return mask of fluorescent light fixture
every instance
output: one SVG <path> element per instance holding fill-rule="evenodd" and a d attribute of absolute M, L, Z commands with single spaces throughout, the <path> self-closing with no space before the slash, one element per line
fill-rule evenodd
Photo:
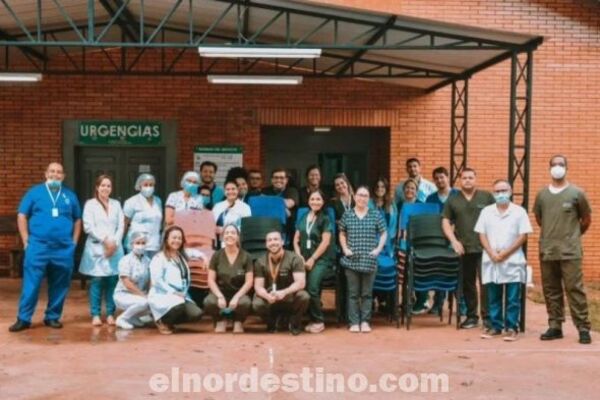
<path fill-rule="evenodd" d="M 38 73 L 0 73 L 0 82 L 38 82 L 42 80 L 42 74 Z"/>
<path fill-rule="evenodd" d="M 317 58 L 321 56 L 322 49 L 318 48 L 259 48 L 237 47 L 200 47 L 198 48 L 200 56 L 204 57 L 221 58 Z"/>
<path fill-rule="evenodd" d="M 329 127 L 314 127 L 313 130 L 315 132 L 330 132 L 331 130 L 331 128 Z"/>
<path fill-rule="evenodd" d="M 280 76 L 258 75 L 208 75 L 207 78 L 208 82 L 214 84 L 235 84 L 280 85 L 297 85 L 303 82 L 303 76 Z"/>

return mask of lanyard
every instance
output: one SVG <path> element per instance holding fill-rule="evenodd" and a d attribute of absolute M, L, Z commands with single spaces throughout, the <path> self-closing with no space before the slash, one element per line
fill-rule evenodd
<path fill-rule="evenodd" d="M 180 273 L 182 282 L 184 287 L 187 286 L 187 272 L 183 262 L 180 255 L 179 256 L 178 254 L 177 259 L 173 259 L 173 261 L 178 268 Z"/>
<path fill-rule="evenodd" d="M 56 209 L 56 205 L 62 191 L 62 187 L 60 188 L 56 197 L 56 199 L 55 199 L 50 190 L 48 186 L 49 185 L 45 185 L 48 193 L 51 199 L 51 201 L 54 209 L 55 207 Z"/>
<path fill-rule="evenodd" d="M 277 290 L 276 281 L 277 278 L 279 274 L 280 267 L 283 261 L 283 255 L 279 262 L 275 267 L 275 269 L 273 269 L 271 258 L 269 255 L 267 255 L 269 270 L 272 280 L 272 290 L 273 292 Z"/>
<path fill-rule="evenodd" d="M 351 196 L 348 202 L 349 203 L 345 203 L 340 197 L 340 200 L 343 206 L 345 211 L 349 211 L 352 207 L 352 200 Z"/>
<path fill-rule="evenodd" d="M 306 232 L 307 236 L 310 236 L 310 234 L 317 220 L 317 215 L 314 215 L 314 218 L 312 222 L 313 223 L 309 222 L 310 212 L 307 214 L 306 221 Z"/>

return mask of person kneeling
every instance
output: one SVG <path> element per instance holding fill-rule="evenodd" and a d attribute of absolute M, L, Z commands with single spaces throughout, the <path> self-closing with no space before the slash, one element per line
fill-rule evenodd
<path fill-rule="evenodd" d="M 116 287 L 114 295 L 114 301 L 117 307 L 125 311 L 116 319 L 116 326 L 122 329 L 133 329 L 134 326 L 140 327 L 145 324 L 139 317 L 147 317 L 150 312 L 147 297 L 148 287 L 150 275 L 149 270 L 150 258 L 145 255 L 147 238 L 144 232 L 134 231 L 129 235 L 129 246 L 132 250 L 132 252 L 123 257 L 119 262 L 119 281 Z"/>
<path fill-rule="evenodd" d="M 281 233 L 276 230 L 267 234 L 266 239 L 267 253 L 255 261 L 255 280 L 254 284 L 255 294 L 252 306 L 255 313 L 261 317 L 267 324 L 267 331 L 275 332 L 277 325 L 277 319 L 284 321 L 289 318 L 289 330 L 294 335 L 298 335 L 301 331 L 301 321 L 308 308 L 310 296 L 304 289 L 306 277 L 304 264 L 302 258 L 292 252 L 283 249 L 283 239 Z"/>
<path fill-rule="evenodd" d="M 182 229 L 177 226 L 171 226 L 165 230 L 161 251 L 154 256 L 150 264 L 151 286 L 148 296 L 149 305 L 160 333 L 165 334 L 171 334 L 174 325 L 199 320 L 203 311 L 193 302 L 188 293 L 191 277 L 186 255 L 183 251 L 185 237 Z"/>
<path fill-rule="evenodd" d="M 240 248 L 239 239 L 239 231 L 236 225 L 230 224 L 224 227 L 222 235 L 224 248 L 214 253 L 209 264 L 208 284 L 211 292 L 204 300 L 204 312 L 211 316 L 215 322 L 215 333 L 222 333 L 226 331 L 227 323 L 226 318 L 234 320 L 233 333 L 244 333 L 243 324 L 251 308 L 251 300 L 247 294 L 253 286 L 253 264 L 250 254 Z"/>

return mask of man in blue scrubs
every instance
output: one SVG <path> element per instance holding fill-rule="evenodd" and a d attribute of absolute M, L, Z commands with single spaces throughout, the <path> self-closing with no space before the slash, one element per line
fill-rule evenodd
<path fill-rule="evenodd" d="M 81 232 L 81 209 L 76 194 L 62 185 L 64 174 L 62 165 L 58 163 L 50 163 L 45 173 L 46 182 L 34 186 L 26 193 L 19 206 L 17 219 L 18 227 L 25 249 L 22 289 L 17 320 L 9 329 L 10 332 L 17 332 L 29 328 L 37 304 L 40 286 L 45 276 L 47 278 L 48 288 L 48 301 L 44 321 L 45 325 L 57 329 L 62 327 L 60 320 L 65 299 L 69 290 L 74 261 L 74 251 Z"/>

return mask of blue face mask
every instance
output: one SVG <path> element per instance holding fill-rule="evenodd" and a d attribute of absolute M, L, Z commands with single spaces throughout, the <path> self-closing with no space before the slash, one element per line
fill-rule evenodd
<path fill-rule="evenodd" d="M 198 192 L 199 186 L 199 185 L 195 183 L 191 183 L 186 181 L 187 182 L 184 182 L 183 190 L 189 194 L 193 196 L 196 196 Z"/>
<path fill-rule="evenodd" d="M 499 204 L 504 205 L 510 203 L 511 193 L 505 192 L 501 192 L 503 193 L 495 193 L 494 196 L 496 203 Z"/>
<path fill-rule="evenodd" d="M 49 189 L 54 190 L 56 190 L 60 188 L 62 183 L 62 181 L 53 179 L 47 179 L 46 183 Z"/>

